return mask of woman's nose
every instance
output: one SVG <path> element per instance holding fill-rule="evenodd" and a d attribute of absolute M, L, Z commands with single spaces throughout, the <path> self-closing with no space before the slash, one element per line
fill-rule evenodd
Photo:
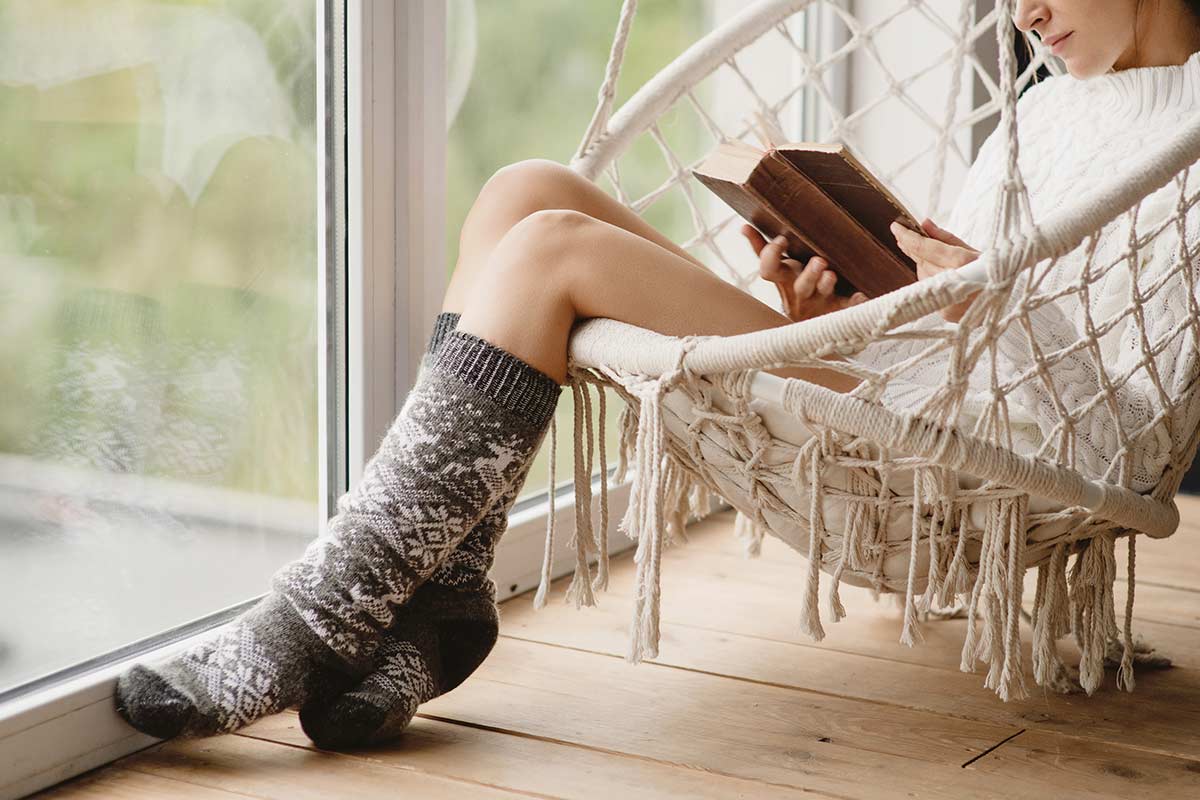
<path fill-rule="evenodd" d="M 1027 32 L 1045 20 L 1047 12 L 1045 3 L 1038 0 L 1017 0 L 1013 15 L 1013 22 L 1020 31 Z"/>

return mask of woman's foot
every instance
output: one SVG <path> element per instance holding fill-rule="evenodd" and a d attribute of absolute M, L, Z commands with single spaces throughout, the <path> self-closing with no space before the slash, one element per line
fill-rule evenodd
<path fill-rule="evenodd" d="M 274 591 L 241 616 L 186 652 L 159 666 L 136 665 L 119 677 L 117 687 L 117 710 L 124 719 L 141 732 L 163 739 L 179 735 L 204 736 L 231 732 L 259 718 L 300 703 L 318 689 L 317 681 L 352 672 L 311 630 L 294 607 L 281 595 Z"/>

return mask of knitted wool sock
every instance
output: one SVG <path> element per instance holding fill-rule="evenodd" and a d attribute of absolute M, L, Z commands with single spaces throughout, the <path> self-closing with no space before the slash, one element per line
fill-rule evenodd
<path fill-rule="evenodd" d="M 272 592 L 257 605 L 184 655 L 154 666 L 136 666 L 118 679 L 117 709 L 136 729 L 161 737 L 231 732 L 258 718 L 330 693 L 332 686 L 365 678 L 377 664 L 384 632 L 398 622 L 398 611 L 451 553 L 532 460 L 547 432 L 560 388 L 556 381 L 507 351 L 469 333 L 454 330 L 422 369 L 403 407 L 357 485 L 338 500 L 338 513 L 330 522 L 330 535 L 313 541 L 302 558 L 283 567 L 272 579 Z"/>
<path fill-rule="evenodd" d="M 441 563 L 429 581 L 422 585 L 398 615 L 403 618 L 387 635 L 376 669 L 355 687 L 311 700 L 300 712 L 301 726 L 313 741 L 325 749 L 340 749 L 378 743 L 399 737 L 413 717 L 420 704 L 456 688 L 483 662 L 498 640 L 499 621 L 495 583 L 489 576 L 497 543 L 507 528 L 509 512 L 524 483 L 533 459 L 451 555 Z M 456 326 L 459 315 L 446 311 L 437 318 L 427 353 L 436 353 L 442 338 Z"/>

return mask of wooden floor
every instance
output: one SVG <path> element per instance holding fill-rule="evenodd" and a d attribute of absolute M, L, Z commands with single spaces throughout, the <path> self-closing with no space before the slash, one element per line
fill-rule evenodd
<path fill-rule="evenodd" d="M 912 648 L 898 644 L 900 612 L 889 600 L 876 604 L 864 590 L 842 589 L 849 617 L 830 625 L 822 643 L 810 643 L 797 629 L 797 604 L 805 561 L 770 537 L 759 560 L 746 560 L 732 534 L 731 511 L 690 526 L 690 543 L 664 552 L 662 657 L 635 667 L 623 661 L 632 601 L 632 552 L 614 558 L 611 588 L 596 608 L 575 609 L 562 603 L 568 579 L 558 581 L 548 607 L 535 613 L 530 592 L 502 604 L 502 639 L 485 664 L 458 689 L 425 705 L 403 740 L 392 746 L 348 755 L 315 751 L 290 712 L 262 721 L 234 736 L 155 746 L 44 794 L 52 798 L 195 798 L 556 797 L 918 797 L 922 798 L 1131 796 L 1142 791 L 1155 798 L 1200 798 L 1200 499 L 1181 499 L 1185 523 L 1173 538 L 1158 542 L 1138 538 L 1135 631 L 1178 665 L 1162 672 L 1140 670 L 1134 694 L 1116 691 L 1114 670 L 1094 697 L 1044 694 L 1028 673 L 1029 645 L 1024 646 L 1031 699 L 1004 704 L 982 685 L 985 672 L 958 671 L 965 621 L 924 621 L 925 642 Z M 1060 642 L 1060 653 L 1078 659 L 1069 636 Z M 1122 619 L 1125 591 L 1118 591 L 1117 616 Z M 1117 575 L 1125 575 L 1122 545 Z"/>

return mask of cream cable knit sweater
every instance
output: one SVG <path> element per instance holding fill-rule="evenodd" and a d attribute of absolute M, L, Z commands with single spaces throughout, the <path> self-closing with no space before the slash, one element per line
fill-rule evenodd
<path fill-rule="evenodd" d="M 1030 87 L 1018 98 L 1019 165 L 1029 192 L 1035 222 L 1063 204 L 1074 202 L 1101 179 L 1120 172 L 1130 157 L 1162 144 L 1178 130 L 1180 121 L 1200 111 L 1200 54 L 1196 52 L 1181 65 L 1127 69 L 1081 80 L 1068 75 L 1054 76 Z M 1184 442 L 1197 422 L 1200 401 L 1181 409 L 1168 409 L 1168 402 L 1183 395 L 1195 376 L 1197 350 L 1189 329 L 1178 330 L 1154 361 L 1167 403 L 1147 367 L 1134 367 L 1144 358 L 1133 314 L 1121 318 L 1098 342 L 1110 380 L 1135 371 L 1113 394 L 1121 428 L 1131 437 L 1130 456 L 1124 460 L 1131 488 L 1139 492 L 1151 489 L 1168 463 L 1172 442 Z M 1120 442 L 1114 410 L 1103 401 L 1085 411 L 1078 410 L 1102 392 L 1103 383 L 1089 351 L 1081 348 L 1050 368 L 1062 400 L 1076 422 L 1075 464 L 1085 475 L 1121 484 Z M 962 191 L 943 227 L 980 250 L 988 241 L 1004 165 L 1003 135 L 998 127 L 985 141 L 965 180 Z M 1061 419 L 1049 392 L 1037 377 L 1006 396 L 1016 451 L 1035 453 L 1048 436 L 1057 440 Z M 1029 314 L 1039 348 L 1047 355 L 1081 338 L 1085 319 L 1079 295 L 1071 293 Z M 899 411 L 911 411 L 943 381 L 945 362 L 929 359 L 899 374 L 883 393 L 883 403 Z M 1182 273 L 1171 277 L 1143 306 L 1151 344 L 1188 318 L 1186 279 Z M 1088 300 L 1093 322 L 1099 327 L 1131 307 L 1129 267 L 1121 263 L 1090 287 Z M 1174 225 L 1140 250 L 1140 290 L 1145 293 L 1158 276 L 1180 263 L 1180 240 Z M 1018 322 L 998 342 L 1000 380 L 1011 379 L 1036 368 L 1027 338 Z M 991 400 L 988 358 L 985 354 L 973 374 L 958 426 L 969 431 Z M 1174 180 L 1142 202 L 1136 223 L 1139 235 L 1157 227 L 1174 212 L 1179 190 Z M 868 345 L 857 358 L 880 369 L 927 348 L 930 341 L 886 340 Z M 1066 287 L 1078 278 L 1086 261 L 1087 243 L 1060 259 L 1047 276 L 1045 290 Z M 1114 259 L 1128 241 L 1128 216 L 1105 228 L 1092 263 L 1093 270 Z M 1186 243 L 1192 252 L 1200 240 L 1200 205 L 1187 212 Z M 951 327 L 936 314 L 902 327 Z M 1200 164 L 1187 179 L 1189 195 L 1200 180 Z M 1200 286 L 1200 252 L 1191 269 Z"/>

